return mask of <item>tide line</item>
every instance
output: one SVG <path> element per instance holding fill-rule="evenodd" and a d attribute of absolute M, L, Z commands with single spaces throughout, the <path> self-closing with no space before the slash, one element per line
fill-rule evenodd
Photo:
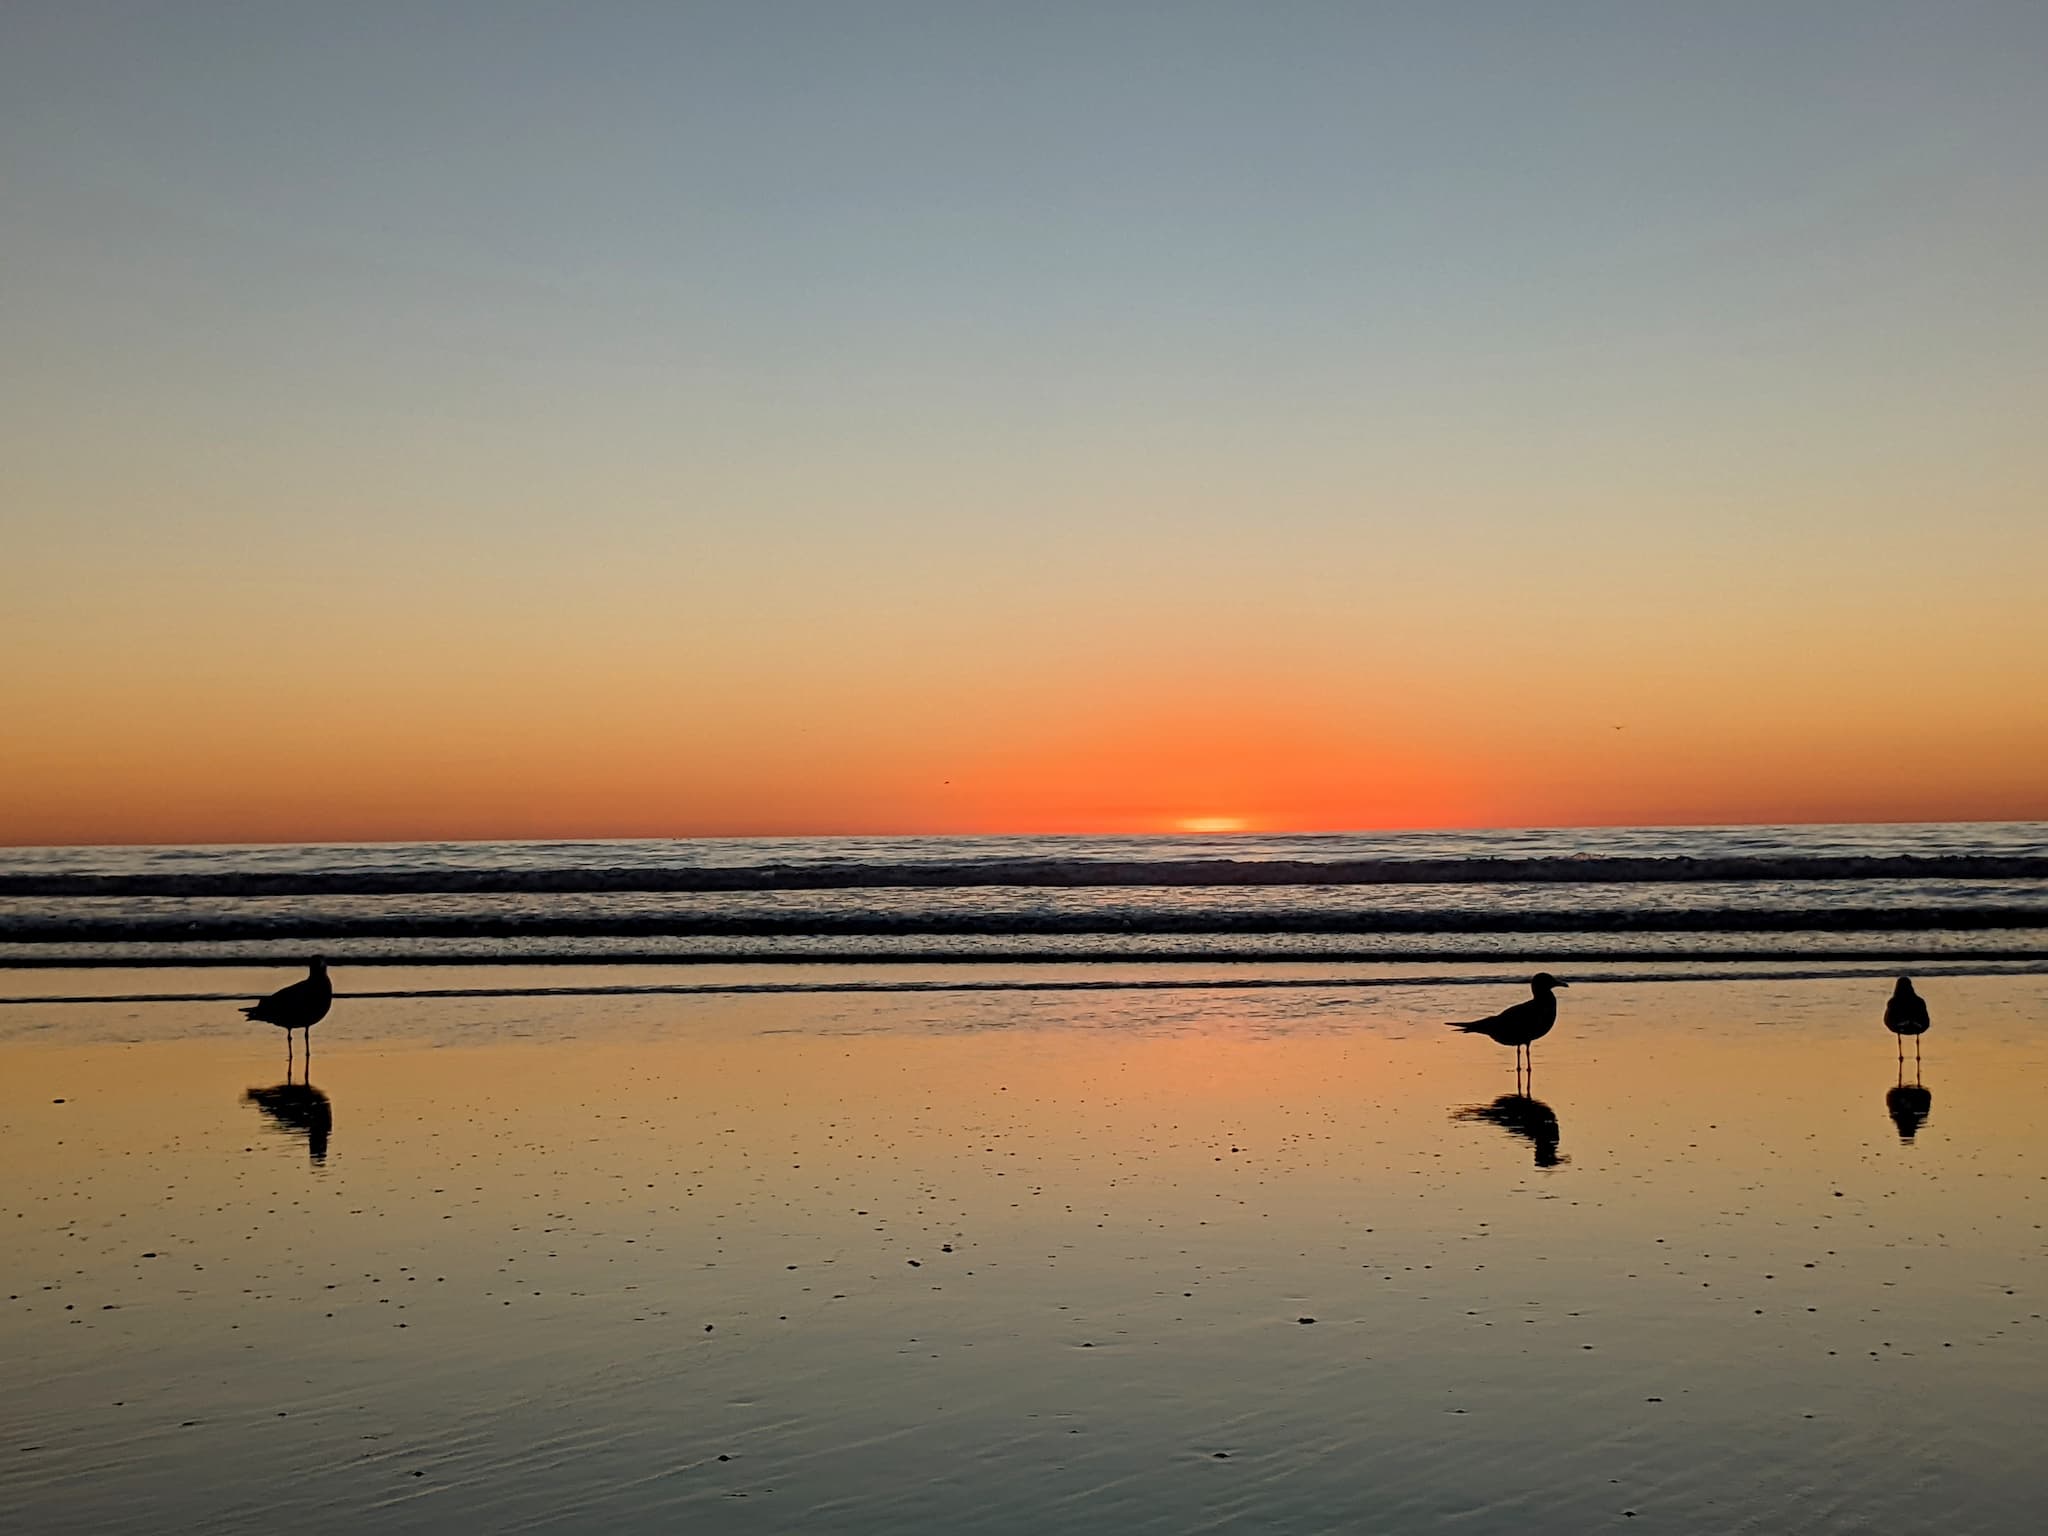
<path fill-rule="evenodd" d="M 1375 977 L 1303 977 L 883 980 L 595 984 L 551 986 L 453 987 L 336 992 L 336 1001 L 635 996 L 692 996 L 1023 993 L 1348 990 L 1499 985 L 1514 978 L 1497 970 L 1483 974 L 1427 974 Z M 1865 967 L 1798 967 L 1685 972 L 1643 971 L 1567 974 L 1573 985 L 1809 980 L 1886 979 L 1896 974 L 1897 966 Z M 46 994 L 0 997 L 0 1005 L 191 1003 L 232 1003 L 246 1001 L 252 993 L 242 991 L 97 994 Z M 1917 976 L 2048 976 L 2048 961 L 1977 964 L 1962 961 L 1916 966 Z"/>

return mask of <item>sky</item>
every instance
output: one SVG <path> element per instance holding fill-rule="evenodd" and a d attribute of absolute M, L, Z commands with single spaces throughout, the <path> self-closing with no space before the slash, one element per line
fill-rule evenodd
<path fill-rule="evenodd" d="M 140 4 L 7 0 L 0 32 L 0 843 L 347 840 L 394 838 L 1409 827 L 2048 818 L 2048 235 L 2048 8 L 2035 4 L 795 4 Z"/>

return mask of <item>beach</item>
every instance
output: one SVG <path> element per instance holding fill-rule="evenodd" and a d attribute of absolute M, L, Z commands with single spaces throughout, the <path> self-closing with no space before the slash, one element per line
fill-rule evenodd
<path fill-rule="evenodd" d="M 2032 1530 L 2040 1486 L 2032 1431 L 2048 1401 L 2043 1275 L 2048 1155 L 2034 1100 L 2048 1060 L 2048 977 L 1955 975 L 1922 983 L 1936 1024 L 1923 1043 L 1924 1101 L 1887 1096 L 1916 1069 L 1880 1023 L 1888 978 L 1582 982 L 1568 990 L 1518 1105 L 1510 1051 L 1442 1028 L 1527 994 L 1492 974 L 1361 987 L 577 994 L 621 972 L 557 966 L 550 995 L 354 997 L 396 980 L 517 993 L 536 968 L 337 969 L 334 1013 L 314 1031 L 309 1100 L 270 1094 L 287 1080 L 282 1038 L 221 1002 L 9 1002 L 0 1014 L 0 1161 L 8 1169 L 0 1336 L 12 1387 L 0 1409 L 0 1514 L 17 1530 L 822 1530 Z M 274 971 L 8 972 L 8 995 L 213 993 L 278 981 Z"/>
<path fill-rule="evenodd" d="M 2048 689 L 2048 463 L 2037 405 L 2048 342 L 2048 6 L 1815 6 L 105 5 L 9 0 L 0 9 L 5 384 L 0 386 L 0 748 L 0 1536 L 1587 1536 L 2031 1536 L 2048 1524 Z"/>

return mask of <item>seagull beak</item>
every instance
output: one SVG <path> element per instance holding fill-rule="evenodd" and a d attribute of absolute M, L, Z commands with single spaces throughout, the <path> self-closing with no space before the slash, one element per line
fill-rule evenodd
<path fill-rule="evenodd" d="M 1566 981 L 1558 980 L 1554 982 L 1554 986 L 1558 988 L 1568 988 L 1570 984 Z"/>

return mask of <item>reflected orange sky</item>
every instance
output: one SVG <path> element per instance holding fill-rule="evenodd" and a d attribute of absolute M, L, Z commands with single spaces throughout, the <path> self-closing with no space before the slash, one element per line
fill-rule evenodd
<path fill-rule="evenodd" d="M 1583 986 L 1538 1052 L 1534 1093 L 1556 1146 L 1468 1116 L 1510 1093 L 1509 1053 L 1441 1029 L 1508 987 L 1395 986 L 1348 994 L 1088 992 L 962 995 L 347 997 L 320 1030 L 311 1075 L 332 1111 L 325 1154 L 246 1098 L 284 1077 L 282 1045 L 219 1001 L 17 1004 L 0 1023 L 0 1123 L 15 1290 L 0 1313 L 21 1432 L 0 1484 L 31 1530 L 217 1528 L 219 1511 L 277 1507 L 251 1530 L 376 1525 L 407 1465 L 375 1462 L 377 1435 L 503 1528 L 531 1509 L 573 1509 L 578 1529 L 644 1525 L 645 1507 L 608 1501 L 682 1444 L 715 1526 L 732 1493 L 711 1468 L 770 1464 L 777 1509 L 854 1511 L 863 1528 L 977 1531 L 993 1485 L 1013 1512 L 1071 1461 L 1115 1457 L 1115 1486 L 1197 1529 L 1216 1492 L 1184 1488 L 1214 1447 L 1245 1461 L 1302 1452 L 1264 1491 L 1326 1478 L 1275 1530 L 1373 1529 L 1464 1408 L 1507 1452 L 1453 1445 L 1441 1482 L 1505 1505 L 1538 1485 L 1557 1530 L 1617 1524 L 1613 1477 L 1642 1478 L 1663 1513 L 1690 1477 L 1740 1491 L 1775 1469 L 1735 1527 L 1765 1530 L 1822 1465 L 1836 1468 L 1856 1528 L 2025 1530 L 2038 1497 L 2034 1433 L 2048 1346 L 2038 1325 L 2043 977 L 1929 977 L 1928 1119 L 1904 1145 L 1886 1098 L 1898 1076 L 1881 978 Z M 1899 1442 L 1941 1447 L 1947 1435 L 1989 1470 L 1930 1488 L 1918 1462 L 1893 1486 L 1869 1485 Z M 1699 1521 L 1662 1519 L 1692 1536 L 1731 1528 L 1726 1497 Z M 624 1456 L 563 1455 L 564 1426 Z M 999 1445 L 988 1477 L 933 1478 Z M 1039 1524 L 1066 1529 L 1078 1502 L 1060 1493 Z M 1046 1422 L 1024 1473 L 1018 1426 Z M 946 1487 L 906 1519 L 900 1491 Z M 195 1471 L 164 1478 L 167 1436 Z"/>

